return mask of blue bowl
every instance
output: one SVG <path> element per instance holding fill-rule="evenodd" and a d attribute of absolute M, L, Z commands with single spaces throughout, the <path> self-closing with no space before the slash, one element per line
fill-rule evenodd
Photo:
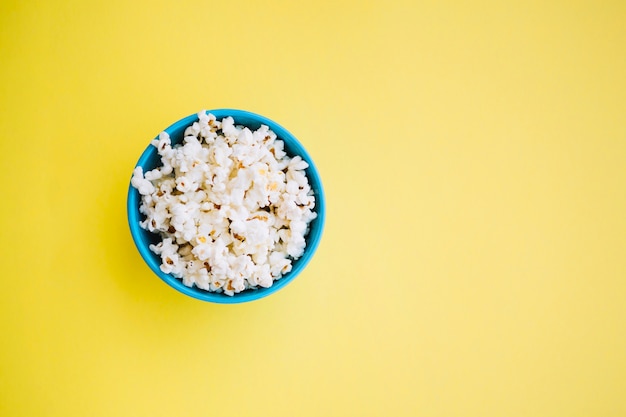
<path fill-rule="evenodd" d="M 310 230 L 305 238 L 307 243 L 303 256 L 292 262 L 292 270 L 273 283 L 270 288 L 248 289 L 231 296 L 220 293 L 211 292 L 195 287 L 187 287 L 181 281 L 170 274 L 163 273 L 160 269 L 161 258 L 149 249 L 149 245 L 158 243 L 161 239 L 159 235 L 150 232 L 141 228 L 139 224 L 146 217 L 138 211 L 142 199 L 135 187 L 129 186 L 127 202 L 127 211 L 130 230 L 135 244 L 144 260 L 153 272 L 171 287 L 188 296 L 208 302 L 228 304 L 247 302 L 265 297 L 283 288 L 299 275 L 311 259 L 319 244 L 322 234 L 325 218 L 325 201 L 320 176 L 311 158 L 305 149 L 295 137 L 284 128 L 275 122 L 263 116 L 246 111 L 233 109 L 217 109 L 206 111 L 215 115 L 218 120 L 228 116 L 234 117 L 235 124 L 246 126 L 252 130 L 256 130 L 263 124 L 267 125 L 284 143 L 284 151 L 291 156 L 300 156 L 310 165 L 305 171 L 316 200 L 315 210 L 318 216 L 310 223 Z M 182 142 L 185 129 L 199 119 L 195 113 L 178 121 L 165 130 L 170 136 L 173 145 Z M 140 157 L 136 166 L 141 166 L 145 172 L 161 165 L 161 161 L 155 146 L 149 145 Z"/>

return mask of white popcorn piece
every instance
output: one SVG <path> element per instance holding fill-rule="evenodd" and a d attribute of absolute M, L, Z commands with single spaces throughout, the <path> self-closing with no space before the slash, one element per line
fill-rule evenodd
<path fill-rule="evenodd" d="M 253 136 L 252 132 L 246 127 L 239 132 L 237 140 L 239 144 L 245 146 L 243 147 L 248 147 L 250 146 L 255 142 Z"/>
<path fill-rule="evenodd" d="M 262 125 L 255 131 L 236 124 L 232 116 L 219 120 L 212 114 L 202 111 L 198 113 L 198 121 L 185 129 L 182 143 L 172 146 L 170 136 L 164 131 L 152 142 L 161 158 L 162 166 L 144 173 L 141 167 L 134 169 L 131 183 L 141 194 L 140 212 L 147 217 L 140 224 L 142 228 L 161 235 L 162 241 L 149 248 L 161 258 L 161 270 L 178 278 L 187 286 L 195 286 L 204 290 L 232 295 L 249 289 L 267 288 L 292 269 L 292 263 L 304 253 L 309 224 L 318 215 L 314 212 L 315 198 L 305 173 L 308 163 L 298 156 L 288 157 L 284 149 L 284 144 L 268 126 Z"/>
<path fill-rule="evenodd" d="M 160 179 L 163 175 L 160 169 L 153 169 L 155 170 L 147 171 L 144 175 L 144 177 L 146 180 L 153 181 Z"/>
<path fill-rule="evenodd" d="M 193 182 L 193 180 L 185 176 L 181 176 L 177 178 L 176 179 L 176 189 L 182 192 L 183 193 L 188 193 L 193 191 L 197 188 L 197 184 Z"/>
<path fill-rule="evenodd" d="M 269 257 L 270 272 L 273 277 L 280 277 L 281 275 L 291 271 L 292 267 L 291 261 L 286 257 L 284 253 L 278 251 L 274 251 Z"/>
<path fill-rule="evenodd" d="M 142 167 L 136 167 L 133 174 L 131 181 L 131 185 L 137 189 L 141 195 L 145 196 L 150 195 L 154 193 L 155 189 L 152 183 L 148 180 L 144 178 L 143 171 Z"/>
<path fill-rule="evenodd" d="M 239 134 L 240 129 L 237 128 L 234 124 L 234 119 L 231 117 L 227 117 L 222 119 L 221 129 L 226 138 L 229 143 L 234 143 Z"/>

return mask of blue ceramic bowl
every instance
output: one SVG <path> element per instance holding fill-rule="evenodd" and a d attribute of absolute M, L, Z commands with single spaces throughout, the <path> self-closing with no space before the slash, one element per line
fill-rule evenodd
<path fill-rule="evenodd" d="M 127 205 L 128 220 L 133 240 L 141 255 L 152 271 L 171 287 L 184 294 L 200 300 L 217 303 L 231 304 L 251 301 L 265 297 L 283 288 L 299 275 L 311 259 L 319 244 L 322 234 L 325 217 L 325 201 L 320 177 L 310 156 L 296 138 L 284 128 L 275 122 L 265 117 L 246 111 L 231 109 L 217 109 L 207 111 L 214 114 L 218 120 L 228 116 L 234 117 L 235 124 L 246 126 L 252 130 L 257 130 L 262 123 L 270 127 L 284 143 L 285 152 L 291 156 L 300 156 L 310 165 L 305 171 L 316 200 L 315 210 L 318 216 L 310 223 L 310 229 L 306 237 L 307 244 L 303 256 L 293 262 L 291 271 L 278 280 L 269 288 L 249 289 L 231 296 L 207 291 L 196 287 L 186 287 L 181 280 L 169 274 L 163 273 L 160 269 L 161 258 L 149 250 L 149 245 L 157 243 L 161 240 L 159 236 L 141 228 L 138 224 L 146 217 L 138 211 L 142 199 L 135 187 L 129 186 Z M 196 114 L 184 118 L 173 124 L 165 130 L 171 137 L 172 145 L 182 142 L 185 129 L 198 119 Z M 136 166 L 141 166 L 145 172 L 161 165 L 161 160 L 154 146 L 149 145 L 140 157 Z"/>

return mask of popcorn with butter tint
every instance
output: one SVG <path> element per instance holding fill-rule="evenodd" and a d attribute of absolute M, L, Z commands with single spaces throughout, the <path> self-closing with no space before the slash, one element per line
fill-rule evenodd
<path fill-rule="evenodd" d="M 162 166 L 144 173 L 140 166 L 134 170 L 131 183 L 141 194 L 140 212 L 147 217 L 140 224 L 142 228 L 160 235 L 162 239 L 157 245 L 150 245 L 150 250 L 161 257 L 161 270 L 178 278 L 186 285 L 231 296 L 247 289 L 267 288 L 291 270 L 293 261 L 303 255 L 310 222 L 316 218 L 314 196 L 305 173 L 308 163 L 298 156 L 290 158 L 284 150 L 284 144 L 268 126 L 264 125 L 253 131 L 247 127 L 237 125 L 231 116 L 219 120 L 212 114 L 201 111 L 196 122 L 185 129 L 183 143 L 172 146 L 171 137 L 164 131 L 152 143 L 161 158 Z"/>

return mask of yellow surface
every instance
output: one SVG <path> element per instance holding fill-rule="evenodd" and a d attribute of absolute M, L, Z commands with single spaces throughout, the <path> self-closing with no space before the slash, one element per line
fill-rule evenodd
<path fill-rule="evenodd" d="M 3 0 L 0 6 L 0 161 L 4 174 L 1 209 L 2 267 L 0 299 L 0 416 L 507 416 L 625 416 L 626 401 L 626 1 L 440 2 L 333 2 L 75 1 L 59 2 Z M 234 306 L 209 305 L 176 293 L 150 272 L 133 246 L 126 222 L 125 201 L 131 169 L 151 138 L 171 123 L 203 108 L 238 107 L 271 117 L 292 131 L 309 150 L 324 178 L 329 214 L 322 244 L 307 270 L 287 288 L 262 301 Z"/>

